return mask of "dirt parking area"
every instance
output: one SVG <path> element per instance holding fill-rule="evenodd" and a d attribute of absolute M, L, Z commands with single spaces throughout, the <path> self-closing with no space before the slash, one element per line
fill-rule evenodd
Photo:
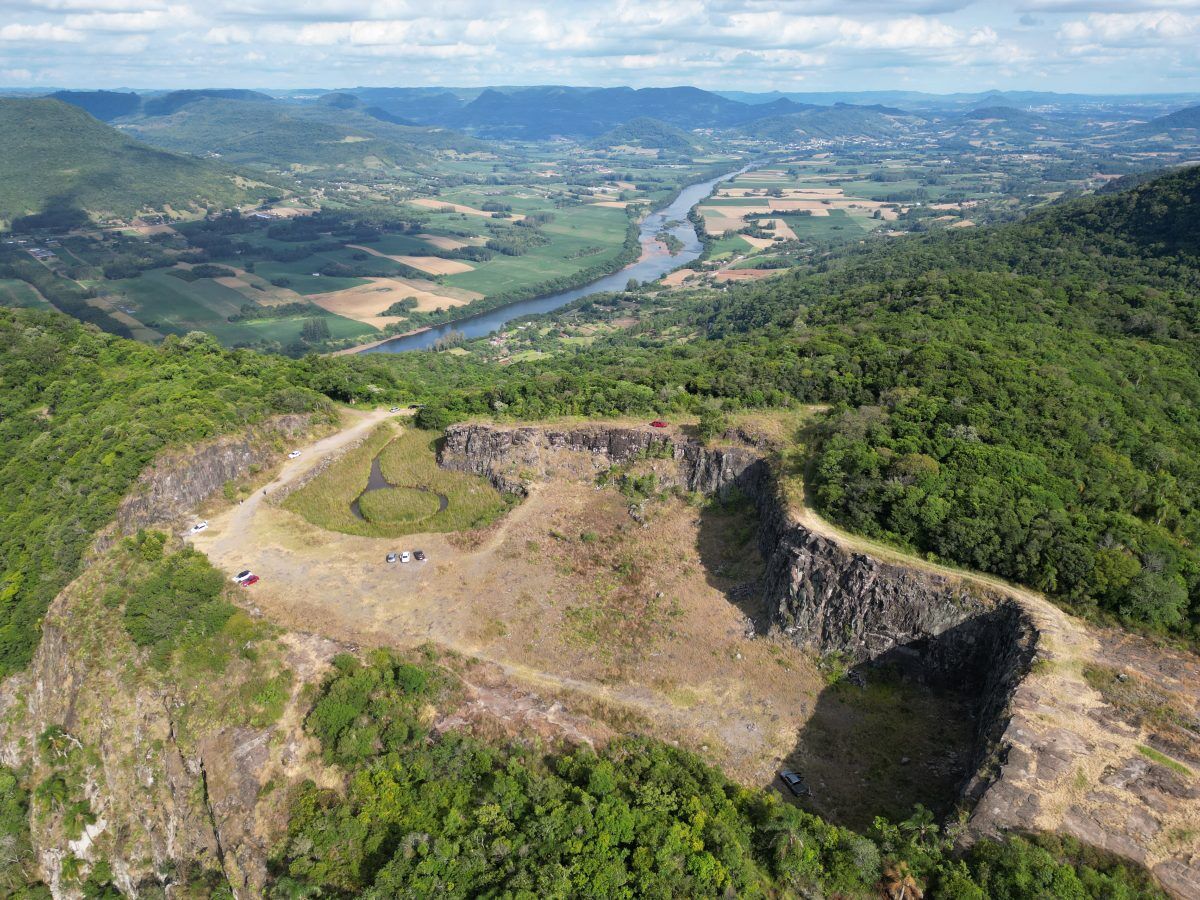
<path fill-rule="evenodd" d="M 630 515 L 630 500 L 613 488 L 596 488 L 590 479 L 560 477 L 536 485 L 530 497 L 498 523 L 479 533 L 415 536 L 399 540 L 363 538 L 326 531 L 273 504 L 268 493 L 209 517 L 210 528 L 192 540 L 230 575 L 249 566 L 262 579 L 245 593 L 246 600 L 281 625 L 363 645 L 413 646 L 427 641 L 498 667 L 506 677 L 568 710 L 615 730 L 647 732 L 699 751 L 746 784 L 767 784 L 781 760 L 791 752 L 824 684 L 810 658 L 787 642 L 747 636 L 761 562 L 756 549 L 756 524 L 746 510 L 695 506 L 675 497 L 647 502 L 644 523 Z M 429 556 L 425 562 L 386 564 L 388 551 L 420 548 Z"/>

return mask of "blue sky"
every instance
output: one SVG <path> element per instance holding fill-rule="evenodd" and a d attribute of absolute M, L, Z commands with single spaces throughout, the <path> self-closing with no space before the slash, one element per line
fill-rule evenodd
<path fill-rule="evenodd" d="M 909 89 L 941 92 L 1001 88 L 1111 92 L 1200 91 L 1200 0 L 990 0 L 620 0 L 604 3 L 534 0 L 504 3 L 475 0 L 26 0 L 0 0 L 0 85 L 94 87 L 343 87 L 359 85 L 424 85 L 547 84 L 663 86 L 683 84 L 726 90 L 814 90 Z"/>

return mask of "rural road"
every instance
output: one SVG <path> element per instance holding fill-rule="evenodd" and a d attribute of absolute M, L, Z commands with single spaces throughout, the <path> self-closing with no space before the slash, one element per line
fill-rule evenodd
<path fill-rule="evenodd" d="M 285 459 L 276 477 L 261 490 L 257 490 L 243 502 L 212 518 L 210 522 L 210 530 L 198 534 L 186 533 L 184 539 L 204 551 L 217 565 L 220 559 L 254 546 L 254 519 L 264 501 L 279 491 L 300 481 L 321 464 L 326 457 L 336 454 L 365 437 L 381 422 L 411 414 L 410 409 L 395 413 L 382 409 L 363 412 L 346 411 L 351 420 L 347 426 L 301 449 L 301 455 L 295 459 Z"/>

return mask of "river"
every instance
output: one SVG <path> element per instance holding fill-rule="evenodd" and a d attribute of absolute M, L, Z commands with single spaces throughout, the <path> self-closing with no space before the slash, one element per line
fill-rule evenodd
<path fill-rule="evenodd" d="M 648 216 L 640 223 L 639 238 L 643 252 L 638 260 L 615 272 L 579 287 L 539 298 L 520 301 L 412 334 L 387 340 L 359 352 L 400 352 L 429 348 L 440 338 L 453 331 L 461 332 L 469 339 L 485 336 L 499 329 L 511 320 L 530 315 L 546 313 L 590 294 L 623 290 L 631 278 L 644 282 L 653 281 L 673 270 L 698 258 L 704 247 L 687 216 L 692 207 L 709 196 L 717 184 L 748 170 L 748 166 L 740 170 L 684 188 L 669 206 Z M 682 222 L 667 230 L 682 242 L 683 248 L 673 256 L 656 237 L 670 221 Z"/>

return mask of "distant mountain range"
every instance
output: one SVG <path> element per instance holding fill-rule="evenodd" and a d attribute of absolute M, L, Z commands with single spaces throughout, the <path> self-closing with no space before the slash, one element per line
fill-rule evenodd
<path fill-rule="evenodd" d="M 1139 131 L 1148 135 L 1167 134 L 1184 130 L 1193 131 L 1200 129 L 1200 105 L 1185 108 L 1163 116 L 1153 119 L 1139 127 Z"/>
<path fill-rule="evenodd" d="M 185 90 L 150 96 L 104 92 L 58 92 L 54 97 L 83 109 L 150 144 L 195 155 L 220 157 L 234 163 L 253 163 L 280 166 L 299 165 L 368 167 L 417 164 L 423 151 L 442 148 L 469 150 L 478 146 L 474 139 L 439 128 L 424 127 L 377 106 L 370 106 L 351 92 L 331 92 L 301 103 L 250 90 Z"/>
<path fill-rule="evenodd" d="M 110 91 L 59 91 L 52 97 L 77 106 L 148 143 L 176 151 L 281 169 L 294 165 L 353 168 L 424 165 L 432 151 L 479 149 L 478 139 L 544 140 L 561 136 L 602 146 L 629 144 L 685 154 L 706 143 L 705 132 L 721 132 L 767 142 L 892 139 L 922 134 L 953 145 L 976 139 L 1018 142 L 1039 138 L 1068 139 L 1093 133 L 1099 119 L 1129 122 L 1113 132 L 1139 141 L 1178 129 L 1194 129 L 1195 111 L 1180 108 L 1189 95 L 1106 96 L 1020 91 L 936 95 L 907 91 L 796 93 L 713 92 L 686 86 L 663 88 L 501 87 L 479 88 L 354 88 L 330 91 L 188 90 L 142 94 Z"/>

